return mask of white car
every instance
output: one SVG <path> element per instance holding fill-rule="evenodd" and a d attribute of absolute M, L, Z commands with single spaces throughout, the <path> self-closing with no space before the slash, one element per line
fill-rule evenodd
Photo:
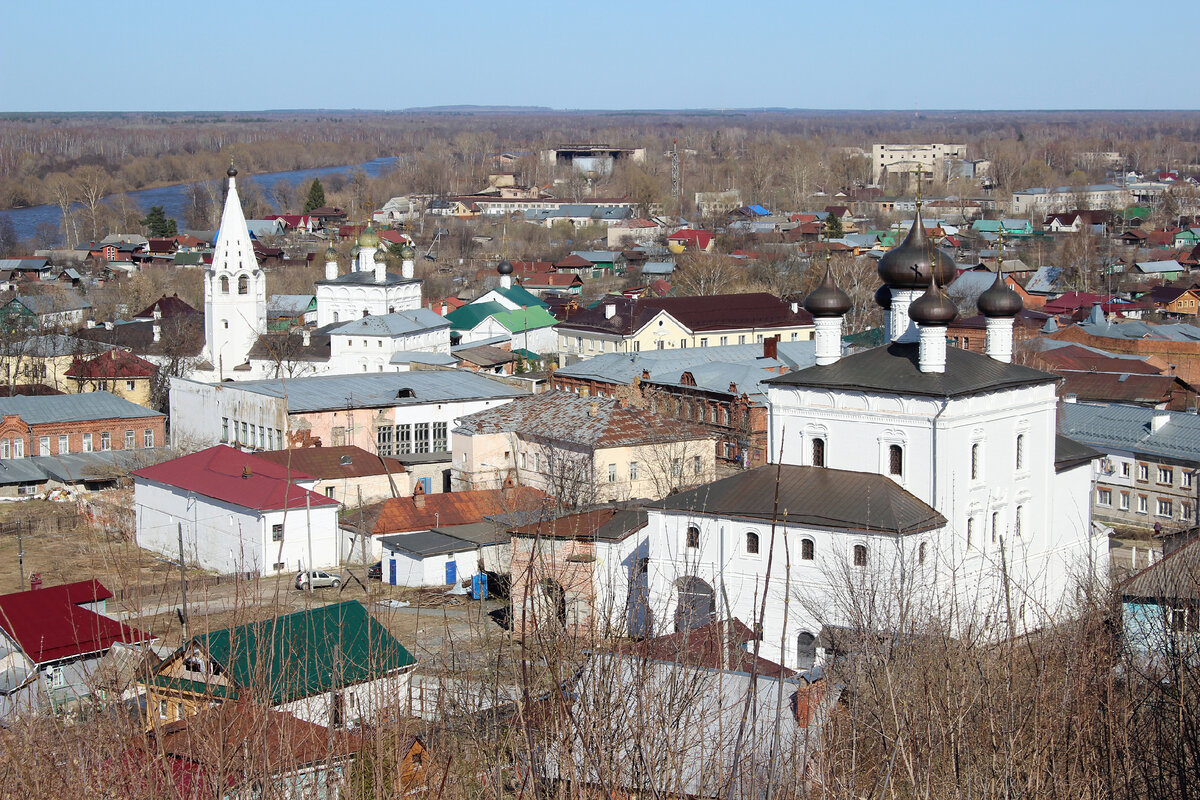
<path fill-rule="evenodd" d="M 306 589 L 310 578 L 312 583 L 312 588 L 317 588 L 330 587 L 337 588 L 341 586 L 341 580 L 340 576 L 322 571 L 316 570 L 298 573 L 295 580 L 296 589 Z"/>

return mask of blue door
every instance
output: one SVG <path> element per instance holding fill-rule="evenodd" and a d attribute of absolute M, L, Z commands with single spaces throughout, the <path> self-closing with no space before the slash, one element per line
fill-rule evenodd
<path fill-rule="evenodd" d="M 454 585 L 457 581 L 457 574 L 456 563 L 453 559 L 446 563 L 445 568 L 446 584 Z"/>
<path fill-rule="evenodd" d="M 423 493 L 428 494 L 431 492 L 431 477 L 423 477 L 418 480 L 423 489 Z"/>
<path fill-rule="evenodd" d="M 389 565 L 390 579 L 389 583 L 392 585 L 396 585 L 396 578 L 397 568 L 395 558 L 389 560 Z"/>

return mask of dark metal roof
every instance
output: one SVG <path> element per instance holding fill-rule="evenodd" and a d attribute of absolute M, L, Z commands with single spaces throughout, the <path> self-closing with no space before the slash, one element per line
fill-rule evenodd
<path fill-rule="evenodd" d="M 922 373 L 919 368 L 919 348 L 917 344 L 892 343 L 887 345 L 844 357 L 832 365 L 811 367 L 766 380 L 770 384 L 949 398 L 1059 381 L 1057 376 L 1022 366 L 998 361 L 990 357 L 955 347 L 948 347 L 945 373 Z"/>
<path fill-rule="evenodd" d="M 789 465 L 767 465 L 649 504 L 648 508 L 765 520 L 772 520 L 777 476 L 779 481 L 779 521 L 791 525 L 887 532 L 906 534 L 929 530 L 945 525 L 947 520 L 938 512 L 887 477 L 878 474 Z"/>
<path fill-rule="evenodd" d="M 1082 465 L 1102 456 L 1100 452 L 1085 444 L 1081 443 L 1061 434 L 1056 434 L 1055 447 L 1055 470 L 1059 472 Z"/>
<path fill-rule="evenodd" d="M 393 551 L 403 551 L 422 557 L 426 557 L 473 550 L 479 546 L 477 543 L 435 530 L 399 534 L 380 537 L 380 541 L 384 548 Z"/>

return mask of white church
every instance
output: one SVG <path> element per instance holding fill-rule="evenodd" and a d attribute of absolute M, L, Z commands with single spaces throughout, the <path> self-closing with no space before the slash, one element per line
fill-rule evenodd
<path fill-rule="evenodd" d="M 926 238 L 919 211 L 905 241 L 881 258 L 879 272 L 884 284 L 875 297 L 884 310 L 887 344 L 843 357 L 840 331 L 851 302 L 828 275 L 804 303 L 816 322 L 817 365 L 769 380 L 771 464 L 650 504 L 637 562 L 646 607 L 632 598 L 626 613 L 634 628 L 649 614 L 649 627 L 632 633 L 670 634 L 714 617 L 760 622 L 762 655 L 794 669 L 806 669 L 837 652 L 853 629 L 898 630 L 909 620 L 938 618 L 953 631 L 1002 636 L 1029 630 L 1070 609 L 1077 587 L 1107 574 L 1108 530 L 1092 524 L 1090 511 L 1091 461 L 1098 454 L 1056 433 L 1056 376 L 1012 363 L 1012 326 L 1022 301 L 1000 278 L 977 302 L 987 320 L 986 355 L 947 346 L 946 328 L 958 312 L 941 288 L 955 276 L 953 259 Z"/>
<path fill-rule="evenodd" d="M 231 166 L 228 171 L 228 189 L 211 266 L 204 273 L 205 346 L 203 356 L 204 366 L 189 377 L 213 381 L 258 379 L 270 377 L 396 371 L 407 369 L 411 354 L 450 355 L 450 325 L 443 317 L 423 307 L 422 283 L 414 277 L 415 252 L 410 244 L 401 248 L 402 274 L 388 273 L 378 234 L 370 226 L 359 236 L 348 272 L 340 273 L 335 249 L 327 249 L 324 279 L 316 282 L 317 330 L 267 337 L 266 278 L 258 264 L 236 187 L 237 170 Z M 272 338 L 277 343 L 291 338 L 286 347 L 272 349 Z"/>

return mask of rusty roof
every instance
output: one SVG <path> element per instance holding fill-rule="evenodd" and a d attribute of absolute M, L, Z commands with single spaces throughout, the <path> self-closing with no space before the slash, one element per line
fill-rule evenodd
<path fill-rule="evenodd" d="M 647 409 L 625 406 L 615 399 L 581 396 L 570 392 L 555 391 L 515 398 L 512 402 L 461 418 L 456 434 L 472 435 L 476 434 L 513 433 L 544 439 L 568 442 L 598 449 L 714 438 L 715 434 L 700 425 L 663 416 Z"/>
<path fill-rule="evenodd" d="M 884 475 L 816 467 L 785 465 L 766 465 L 648 504 L 647 508 L 771 521 L 778 477 L 778 521 L 784 524 L 814 528 L 872 531 L 905 535 L 939 528 L 948 522 L 941 514 Z"/>
<path fill-rule="evenodd" d="M 810 314 L 801 308 L 793 312 L 789 304 L 769 293 L 748 293 L 690 297 L 646 297 L 636 300 L 618 296 L 606 296 L 592 308 L 580 308 L 567 316 L 560 329 L 582 329 L 622 335 L 632 335 L 650 323 L 657 314 L 665 312 L 691 331 L 712 331 L 807 326 L 814 324 Z M 610 305 L 615 306 L 611 318 L 605 308 Z"/>
<path fill-rule="evenodd" d="M 541 508 L 548 498 L 541 490 L 530 487 L 514 487 L 505 489 L 465 491 L 389 499 L 364 508 L 366 524 L 372 535 L 382 535 L 402 532 L 441 529 L 451 526 L 479 522 L 486 517 L 520 511 L 532 511 Z"/>
<path fill-rule="evenodd" d="M 756 637 L 750 628 L 736 618 L 729 620 L 713 620 L 691 629 L 630 643 L 621 648 L 621 652 L 646 658 L 720 670 L 726 669 L 778 678 L 795 676 L 795 672 L 765 658 L 755 656 L 750 650 Z"/>
<path fill-rule="evenodd" d="M 627 510 L 608 507 L 581 513 L 563 516 L 509 529 L 510 534 L 521 536 L 542 536 L 556 538 L 620 541 L 647 525 L 647 514 L 643 509 Z"/>
<path fill-rule="evenodd" d="M 339 479 L 405 473 L 405 466 L 394 458 L 385 458 L 356 446 L 336 446 L 332 447 L 312 447 L 260 452 L 255 455 L 280 465 L 312 476 L 319 479 Z M 343 457 L 349 460 L 348 464 L 342 464 Z"/>

